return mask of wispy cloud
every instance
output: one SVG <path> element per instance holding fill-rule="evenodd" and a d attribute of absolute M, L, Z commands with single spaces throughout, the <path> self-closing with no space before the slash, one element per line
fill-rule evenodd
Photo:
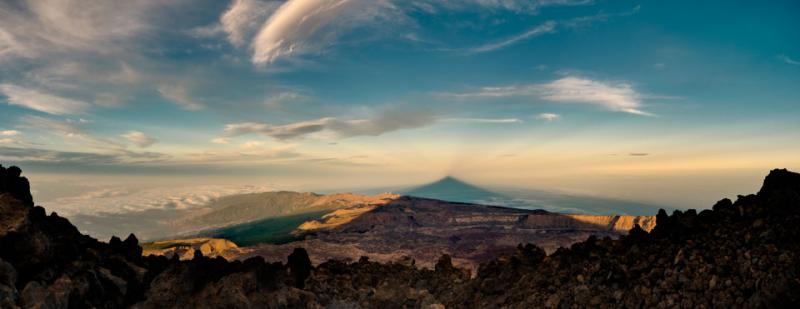
<path fill-rule="evenodd" d="M 79 120 L 59 120 L 36 116 L 23 116 L 19 126 L 38 135 L 45 136 L 51 135 L 59 138 L 59 145 L 47 144 L 48 148 L 52 149 L 41 148 L 42 144 L 32 143 L 15 143 L 23 147 L 6 147 L 0 148 L 0 159 L 17 162 L 40 162 L 46 164 L 60 164 L 65 163 L 78 164 L 82 166 L 91 165 L 96 165 L 161 162 L 169 158 L 166 154 L 151 152 L 139 152 L 126 149 L 126 145 L 113 139 L 93 135 L 82 128 L 91 122 Z M 142 143 L 147 139 L 139 139 L 135 134 L 130 136 Z"/>
<path fill-rule="evenodd" d="M 154 144 L 157 142 L 157 139 L 149 136 L 142 132 L 138 131 L 131 131 L 121 136 L 133 143 L 141 148 L 145 148 Z"/>
<path fill-rule="evenodd" d="M 211 140 L 212 143 L 216 144 L 225 145 L 230 143 L 230 139 L 222 137 L 218 137 Z"/>
<path fill-rule="evenodd" d="M 575 76 L 570 76 L 545 83 L 541 83 L 495 87 L 485 87 L 473 92 L 457 93 L 445 93 L 440 95 L 461 99 L 480 98 L 500 98 L 529 96 L 552 102 L 565 103 L 574 103 L 596 105 L 604 107 L 609 110 L 647 116 L 653 116 L 653 114 L 642 110 L 642 95 L 633 88 L 629 83 L 621 82 L 603 82 Z"/>
<path fill-rule="evenodd" d="M 37 161 L 53 163 L 58 163 L 79 162 L 93 164 L 106 164 L 119 162 L 117 156 L 108 154 L 102 154 L 83 152 L 71 152 L 32 148 L 0 147 L 0 158 L 5 160 L 22 162 L 33 161 Z"/>
<path fill-rule="evenodd" d="M 38 111 L 56 115 L 80 114 L 85 112 L 91 106 L 88 103 L 55 95 L 36 89 L 32 89 L 10 84 L 0 84 L 0 92 L 7 97 L 6 102 L 11 105 L 19 106 Z"/>
<path fill-rule="evenodd" d="M 800 65 L 800 60 L 797 60 L 793 59 L 786 55 L 779 55 L 777 58 L 785 63 L 793 65 Z"/>
<path fill-rule="evenodd" d="M 241 0 L 234 0 L 220 18 L 220 25 L 222 29 L 227 35 L 228 40 L 235 46 L 241 47 L 249 41 L 258 29 L 264 22 L 282 3 L 277 1 Z"/>
<path fill-rule="evenodd" d="M 270 5 L 252 0 L 241 0 L 233 3 L 222 17 L 221 24 L 233 44 L 239 46 L 243 45 L 248 32 L 256 21 L 262 19 L 265 12 L 272 12 L 253 39 L 251 45 L 253 53 L 252 62 L 258 65 L 265 65 L 273 62 L 277 59 L 319 51 L 332 45 L 343 32 L 354 28 L 380 24 L 385 29 L 388 24 L 399 28 L 398 24 L 406 23 L 414 12 L 420 11 L 431 14 L 441 10 L 459 11 L 468 10 L 503 10 L 536 15 L 541 7 L 552 6 L 572 6 L 590 4 L 591 0 L 550 0 L 546 1 L 484 0 L 450 1 L 426 0 L 409 2 L 392 0 L 289 0 L 276 9 Z M 553 21 L 548 21 L 540 25 L 507 39 L 467 49 L 468 53 L 481 53 L 500 49 L 526 39 L 555 31 L 557 23 Z M 402 26 L 408 28 L 407 23 Z"/>
<path fill-rule="evenodd" d="M 508 124 L 523 123 L 523 121 L 517 118 L 443 118 L 439 120 L 444 122 L 467 123 L 475 123 L 496 124 Z"/>
<path fill-rule="evenodd" d="M 543 120 L 549 122 L 551 122 L 557 120 L 561 118 L 560 115 L 553 113 L 541 113 L 536 116 L 537 119 Z"/>
<path fill-rule="evenodd" d="M 315 51 L 327 45 L 337 37 L 343 30 L 368 23 L 381 16 L 384 10 L 393 8 L 390 1 L 362 0 L 291 0 L 286 2 L 277 9 L 262 26 L 252 43 L 253 54 L 252 59 L 253 63 L 262 65 L 274 62 L 277 58 L 293 55 L 300 55 Z"/>
<path fill-rule="evenodd" d="M 161 96 L 179 105 L 183 108 L 189 110 L 196 110 L 203 109 L 205 105 L 201 102 L 191 97 L 188 90 L 185 86 L 175 85 L 162 85 L 157 89 Z"/>
<path fill-rule="evenodd" d="M 118 142 L 110 139 L 95 136 L 85 131 L 81 126 L 85 124 L 85 121 L 77 120 L 79 121 L 68 120 L 64 121 L 36 116 L 26 116 L 21 118 L 22 127 L 40 131 L 43 133 L 55 135 L 63 138 L 64 141 L 77 143 L 84 147 L 108 150 L 109 149 L 122 149 L 126 146 Z"/>
<path fill-rule="evenodd" d="M 652 116 L 652 114 L 641 110 L 641 95 L 633 89 L 631 85 L 627 83 L 610 83 L 602 82 L 576 77 L 566 77 L 536 87 L 543 99 L 555 102 L 574 103 L 582 103 L 600 105 L 612 110 L 641 115 Z"/>
<path fill-rule="evenodd" d="M 10 161 L 19 164 L 38 164 L 52 165 L 71 168 L 93 166 L 126 165 L 136 163 L 156 163 L 163 162 L 170 157 L 161 153 L 149 152 L 135 152 L 122 149 L 115 151 L 109 151 L 104 153 L 72 151 L 66 151 L 36 148 L 26 147 L 10 147 L 0 146 L 0 159 L 4 161 Z M 70 164 L 66 167 L 64 164 Z"/>
<path fill-rule="evenodd" d="M 398 130 L 418 128 L 434 123 L 436 119 L 429 113 L 422 111 L 388 109 L 378 113 L 373 118 L 348 120 L 332 117 L 328 117 L 280 125 L 257 122 L 234 123 L 226 125 L 224 132 L 226 136 L 236 136 L 254 133 L 260 134 L 280 140 L 286 140 L 298 138 L 317 133 L 328 133 L 337 138 L 344 138 L 358 136 L 375 136 Z"/>
<path fill-rule="evenodd" d="M 548 21 L 527 31 L 518 35 L 505 39 L 501 41 L 487 44 L 469 49 L 469 52 L 476 53 L 481 53 L 493 51 L 500 49 L 516 43 L 520 41 L 532 38 L 540 35 L 554 32 L 556 27 L 556 22 L 552 21 Z"/>
<path fill-rule="evenodd" d="M 460 0 L 456 1 L 448 0 L 419 0 L 411 2 L 416 9 L 425 11 L 427 13 L 435 13 L 440 10 L 506 10 L 518 13 L 534 15 L 538 14 L 540 9 L 544 7 L 555 6 L 577 6 L 591 4 L 594 0 Z"/>
<path fill-rule="evenodd" d="M 101 53 L 122 49 L 119 43 L 151 29 L 151 20 L 156 10 L 166 5 L 165 1 L 105 1 L 55 0 L 28 0 L 18 4 L 13 1 L 0 1 L 0 61 L 16 58 L 36 58 L 48 54 L 62 52 L 79 51 Z"/>
<path fill-rule="evenodd" d="M 0 130 L 0 136 L 8 137 L 9 136 L 15 136 L 19 134 L 19 131 L 13 130 Z"/>
<path fill-rule="evenodd" d="M 616 17 L 621 17 L 633 15 L 639 12 L 642 6 L 638 5 L 629 10 L 621 12 L 614 13 L 600 12 L 596 14 L 592 15 L 576 17 L 565 20 L 560 23 L 560 25 L 567 28 L 576 29 L 582 29 L 587 27 L 597 22 L 604 22 Z"/>
<path fill-rule="evenodd" d="M 599 13 L 594 15 L 578 17 L 560 21 L 549 20 L 524 32 L 496 42 L 486 44 L 468 49 L 467 52 L 472 53 L 482 53 L 496 51 L 520 42 L 526 40 L 543 35 L 557 32 L 559 28 L 574 29 L 578 29 L 587 27 L 593 23 L 606 21 L 614 17 L 628 16 L 637 13 L 641 6 L 637 6 L 630 11 L 615 14 L 603 13 Z M 544 4 L 551 5 L 578 5 L 590 3 L 592 1 L 554 1 L 553 3 L 533 2 L 540 6 Z M 484 1 L 488 3 L 498 3 L 498 1 Z"/>
<path fill-rule="evenodd" d="M 264 101 L 264 105 L 270 108 L 279 108 L 283 107 L 285 103 L 292 102 L 303 101 L 308 99 L 308 96 L 294 91 L 284 91 L 286 92 L 281 92 L 275 95 L 268 98 Z"/>

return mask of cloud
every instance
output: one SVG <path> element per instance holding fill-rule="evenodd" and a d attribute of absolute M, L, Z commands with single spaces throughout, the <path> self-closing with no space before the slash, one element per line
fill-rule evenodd
<path fill-rule="evenodd" d="M 509 0 L 475 0 L 457 1 L 423 0 L 410 2 L 397 0 L 289 0 L 282 3 L 278 1 L 246 0 L 236 0 L 222 13 L 218 24 L 195 29 L 194 33 L 203 36 L 215 36 L 220 33 L 225 33 L 229 42 L 237 47 L 249 47 L 252 52 L 251 60 L 254 64 L 264 66 L 282 58 L 319 52 L 336 44 L 340 36 L 350 30 L 361 27 L 379 26 L 381 30 L 414 27 L 413 16 L 420 11 L 431 15 L 441 9 L 453 11 L 484 11 L 488 9 L 508 10 L 519 13 L 537 14 L 540 7 L 553 6 L 570 6 L 590 4 L 591 0 L 551 0 L 531 1 Z M 492 51 L 531 37 L 554 31 L 556 24 L 552 20 L 518 35 L 502 41 L 473 48 L 467 51 L 476 53 Z"/>
<path fill-rule="evenodd" d="M 441 93 L 442 96 L 461 99 L 482 98 L 534 97 L 548 101 L 560 103 L 575 103 L 601 106 L 609 110 L 647 116 L 655 115 L 642 110 L 642 95 L 635 90 L 630 84 L 622 82 L 603 82 L 575 76 L 568 76 L 546 83 L 541 83 L 496 87 L 485 87 L 473 92 L 459 93 Z"/>
<path fill-rule="evenodd" d="M 567 28 L 576 29 L 582 29 L 587 27 L 596 22 L 604 22 L 616 17 L 621 17 L 630 16 L 636 14 L 640 11 L 641 7 L 639 4 L 630 10 L 614 13 L 599 12 L 599 13 L 593 15 L 577 17 L 565 20 L 560 23 L 563 27 Z"/>
<path fill-rule="evenodd" d="M 142 132 L 138 131 L 130 131 L 122 136 L 128 140 L 141 148 L 145 148 L 152 145 L 158 141 L 155 138 L 148 136 Z"/>
<path fill-rule="evenodd" d="M 435 13 L 440 8 L 447 10 L 494 10 L 498 9 L 507 10 L 519 13 L 534 14 L 538 14 L 541 7 L 554 6 L 574 6 L 592 4 L 593 0 L 498 0 L 466 0 L 454 1 L 430 0 L 424 1 L 413 1 L 415 7 L 429 13 Z"/>
<path fill-rule="evenodd" d="M 541 113 L 536 116 L 537 119 L 546 120 L 544 121 L 551 122 L 560 119 L 560 115 L 553 113 Z"/>
<path fill-rule="evenodd" d="M 0 61 L 16 58 L 36 58 L 50 53 L 73 51 L 84 51 L 100 53 L 123 49 L 119 43 L 150 30 L 152 15 L 169 1 L 149 1 L 145 0 L 121 1 L 44 0 L 29 0 L 27 1 L 0 1 Z"/>
<path fill-rule="evenodd" d="M 308 96 L 297 92 L 291 91 L 285 91 L 273 96 L 266 99 L 264 103 L 267 107 L 274 108 L 278 108 L 282 107 L 285 103 L 290 102 L 307 100 Z"/>
<path fill-rule="evenodd" d="M 357 136 L 377 136 L 389 132 L 405 129 L 419 128 L 434 123 L 436 119 L 429 113 L 422 111 L 406 111 L 395 109 L 387 109 L 368 119 L 345 120 L 332 117 L 328 117 L 280 125 L 275 125 L 257 122 L 248 122 L 227 124 L 224 131 L 227 136 L 235 136 L 256 133 L 280 140 L 286 140 L 298 138 L 317 133 L 330 133 L 336 138 L 345 138 Z"/>
<path fill-rule="evenodd" d="M 265 65 L 271 63 L 280 58 L 308 54 L 321 51 L 337 43 L 337 39 L 344 33 L 355 28 L 373 26 L 384 32 L 392 27 L 386 28 L 387 23 L 395 25 L 405 23 L 408 18 L 402 10 L 395 4 L 400 1 L 388 0 L 289 0 L 279 7 L 260 28 L 251 45 L 253 53 L 252 62 L 257 65 Z"/>
<path fill-rule="evenodd" d="M 7 98 L 7 104 L 19 106 L 38 111 L 55 115 L 80 114 L 85 112 L 91 105 L 81 101 L 61 97 L 34 89 L 27 88 L 10 84 L 0 84 L 0 90 Z"/>
<path fill-rule="evenodd" d="M 444 122 L 469 123 L 474 123 L 495 124 L 509 124 L 522 123 L 523 121 L 517 118 L 444 118 L 440 120 Z"/>
<path fill-rule="evenodd" d="M 84 130 L 83 127 L 93 122 L 81 118 L 60 120 L 37 116 L 23 116 L 18 119 L 20 128 L 25 128 L 29 136 L 35 136 L 43 142 L 16 141 L 3 139 L 2 144 L 17 146 L 15 147 L 0 147 L 0 160 L 9 161 L 28 166 L 37 166 L 49 170 L 72 169 L 84 172 L 91 170 L 93 166 L 105 171 L 108 166 L 124 167 L 133 164 L 144 163 L 151 164 L 167 160 L 169 156 L 161 153 L 151 152 L 141 152 L 126 150 L 126 145 L 115 140 L 96 136 Z M 16 132 L 10 130 L 0 132 Z M 12 133 L 2 135 L 17 135 Z"/>
<path fill-rule="evenodd" d="M 572 29 L 574 30 L 584 28 L 596 22 L 607 21 L 613 17 L 617 17 L 633 15 L 639 11 L 640 6 L 636 6 L 630 11 L 612 14 L 606 13 L 599 13 L 594 15 L 578 17 L 565 20 L 557 21 L 550 20 L 521 33 L 499 41 L 470 48 L 466 50 L 469 53 L 482 53 L 495 51 L 528 39 L 546 34 L 557 32 L 558 28 Z M 527 2 L 531 6 L 526 10 L 522 10 L 519 6 L 515 5 L 519 1 L 477 0 L 479 3 L 496 7 L 504 7 L 507 9 L 513 9 L 516 7 L 515 11 L 526 11 L 535 13 L 539 7 L 543 6 L 566 5 L 581 5 L 591 3 L 591 1 L 537 1 Z"/>
<path fill-rule="evenodd" d="M 647 153 L 629 153 L 629 156 L 639 157 L 648 156 L 651 154 Z"/>
<path fill-rule="evenodd" d="M 278 8 L 281 3 L 277 1 L 239 0 L 234 0 L 220 18 L 220 24 L 221 28 L 227 35 L 228 41 L 235 46 L 240 47 L 244 45 L 249 40 L 268 17 Z"/>
<path fill-rule="evenodd" d="M 225 144 L 229 144 L 230 142 L 231 141 L 227 138 L 219 137 L 220 138 L 215 138 L 210 141 L 215 144 L 220 144 L 224 145 Z"/>
<path fill-rule="evenodd" d="M 23 127 L 38 129 L 68 137 L 86 134 L 78 126 L 77 121 L 63 121 L 37 116 L 25 116 L 21 118 Z"/>
<path fill-rule="evenodd" d="M 67 163 L 76 165 L 71 167 L 81 166 L 102 165 L 112 165 L 136 163 L 152 163 L 161 162 L 169 157 L 161 153 L 147 152 L 135 152 L 122 149 L 113 150 L 102 153 L 77 151 L 66 151 L 36 148 L 8 147 L 0 146 L 0 160 L 7 161 L 12 161 L 16 163 L 38 163 L 52 166 L 54 165 L 64 167 L 63 164 Z"/>
<path fill-rule="evenodd" d="M 296 53 L 303 53 L 310 47 L 308 41 L 320 28 L 324 28 L 344 11 L 352 6 L 356 1 L 340 0 L 290 0 L 281 6 L 268 20 L 260 30 L 253 43 L 253 54 L 252 61 L 257 64 L 271 63 L 279 57 Z"/>
<path fill-rule="evenodd" d="M 96 164 L 101 164 L 118 163 L 119 161 L 117 156 L 107 154 L 103 154 L 80 152 L 70 152 L 31 148 L 4 147 L 0 147 L 0 157 L 4 160 L 20 162 L 36 162 L 38 161 L 52 163 L 63 163 L 76 162 Z"/>
<path fill-rule="evenodd" d="M 556 26 L 556 22 L 552 21 L 548 21 L 527 31 L 523 33 L 501 41 L 480 46 L 472 48 L 469 51 L 473 53 L 481 53 L 493 51 L 503 48 L 521 41 L 544 34 L 551 33 L 555 31 Z"/>
<path fill-rule="evenodd" d="M 793 65 L 800 65 L 800 60 L 797 60 L 793 59 L 786 55 L 779 55 L 777 58 L 785 63 Z"/>
<path fill-rule="evenodd" d="M 86 124 L 88 121 L 82 119 L 76 120 L 68 120 L 64 121 L 36 116 L 25 116 L 20 119 L 22 123 L 22 127 L 39 130 L 43 133 L 56 135 L 63 138 L 64 141 L 71 142 L 76 142 L 83 146 L 99 149 L 120 151 L 124 149 L 125 145 L 113 140 L 95 136 L 84 131 L 81 126 Z"/>
<path fill-rule="evenodd" d="M 183 108 L 189 110 L 197 110 L 202 109 L 206 105 L 194 99 L 190 96 L 186 87 L 185 86 L 169 85 L 162 85 L 157 89 L 161 96 L 179 105 Z"/>
<path fill-rule="evenodd" d="M 641 110 L 641 95 L 634 90 L 630 84 L 624 83 L 606 83 L 578 77 L 566 77 L 546 84 L 539 85 L 535 88 L 539 91 L 542 98 L 548 101 L 570 103 L 581 103 L 598 105 L 603 106 L 611 110 L 641 115 L 652 116 L 652 114 Z"/>
<path fill-rule="evenodd" d="M 10 137 L 16 136 L 20 133 L 19 132 L 15 130 L 0 130 L 0 144 L 14 144 L 18 142 Z"/>
<path fill-rule="evenodd" d="M 261 147 L 264 143 L 265 142 L 259 141 L 248 141 L 243 144 L 242 143 L 242 148 L 245 149 L 256 149 Z"/>
<path fill-rule="evenodd" d="M 231 150 L 217 151 L 205 151 L 198 153 L 190 153 L 186 158 L 185 163 L 190 163 L 194 162 L 203 164 L 214 163 L 254 164 L 259 162 L 264 163 L 272 162 L 273 163 L 290 160 L 295 160 L 306 156 L 295 151 L 296 145 L 292 144 L 285 144 L 274 147 L 264 147 L 265 142 L 259 141 L 248 141 L 241 144 L 240 147 Z"/>

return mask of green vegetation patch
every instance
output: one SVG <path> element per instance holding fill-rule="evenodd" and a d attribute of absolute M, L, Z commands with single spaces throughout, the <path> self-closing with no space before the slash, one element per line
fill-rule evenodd
<path fill-rule="evenodd" d="M 291 234 L 299 225 L 306 221 L 319 219 L 330 211 L 317 211 L 305 213 L 265 219 L 243 224 L 227 227 L 206 232 L 200 235 L 204 237 L 221 238 L 230 240 L 240 246 L 250 246 L 263 243 L 276 244 L 282 244 L 302 239 Z"/>

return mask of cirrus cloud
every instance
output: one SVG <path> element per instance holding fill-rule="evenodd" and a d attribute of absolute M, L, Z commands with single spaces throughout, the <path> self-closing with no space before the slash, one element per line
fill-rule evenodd
<path fill-rule="evenodd" d="M 631 85 L 627 83 L 608 83 L 577 77 L 567 77 L 545 84 L 539 85 L 535 87 L 540 93 L 541 97 L 546 100 L 556 102 L 593 104 L 603 106 L 611 110 L 641 115 L 652 116 L 652 114 L 641 110 L 641 95 L 633 89 Z"/>
<path fill-rule="evenodd" d="M 240 47 L 244 45 L 254 34 L 260 25 L 279 7 L 281 3 L 277 1 L 239 0 L 234 0 L 220 18 L 220 25 L 222 29 L 227 35 L 228 41 L 235 46 Z"/>
<path fill-rule="evenodd" d="M 608 110 L 646 116 L 656 116 L 653 114 L 642 110 L 642 101 L 644 96 L 635 90 L 631 84 L 623 82 L 610 82 L 598 81 L 576 76 L 569 76 L 544 83 L 536 83 L 524 85 L 516 85 L 496 87 L 483 87 L 476 91 L 457 93 L 440 93 L 445 97 L 461 99 L 488 98 L 533 97 L 552 102 L 561 103 L 570 103 L 594 105 L 603 107 Z"/>
<path fill-rule="evenodd" d="M 90 106 L 88 103 L 55 95 L 36 89 L 27 88 L 10 84 L 0 84 L 0 93 L 2 93 L 7 97 L 6 102 L 11 105 L 19 106 L 38 111 L 55 115 L 80 114 L 85 112 Z"/>
<path fill-rule="evenodd" d="M 250 122 L 234 123 L 226 125 L 224 130 L 225 136 L 235 136 L 256 133 L 280 140 L 288 140 L 298 138 L 317 133 L 328 133 L 337 138 L 345 138 L 357 136 L 376 136 L 397 130 L 419 128 L 434 123 L 437 119 L 430 113 L 422 111 L 399 110 L 395 108 L 385 110 L 368 119 L 360 119 L 346 120 L 333 117 L 327 117 L 281 125 L 276 125 L 259 122 Z"/>

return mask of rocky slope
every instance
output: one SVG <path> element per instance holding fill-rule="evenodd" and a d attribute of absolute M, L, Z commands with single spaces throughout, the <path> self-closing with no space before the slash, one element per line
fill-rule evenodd
<path fill-rule="evenodd" d="M 280 261 L 297 246 L 307 248 L 312 261 L 315 265 L 331 259 L 354 262 L 364 255 L 377 262 L 397 261 L 407 257 L 415 260 L 418 266 L 432 268 L 442 254 L 449 254 L 456 266 L 466 268 L 474 272 L 479 264 L 490 260 L 500 255 L 513 253 L 519 243 L 530 243 L 543 247 L 547 253 L 583 240 L 591 235 L 615 237 L 624 234 L 637 223 L 649 231 L 655 224 L 655 217 L 563 215 L 539 210 L 528 210 L 449 202 L 415 197 L 403 196 L 381 204 L 363 204 L 337 210 L 326 215 L 321 219 L 307 222 L 299 226 L 298 232 L 307 235 L 305 240 L 279 245 L 264 244 L 240 249 L 234 256 L 240 259 L 259 255 L 270 261 Z"/>
<path fill-rule="evenodd" d="M 20 177 L 20 169 L 0 168 L 0 252 L 0 308 L 55 308 L 187 308 L 279 308 L 292 307 L 315 308 L 390 308 L 581 307 L 606 308 L 610 307 L 759 308 L 797 307 L 800 302 L 800 175 L 783 170 L 772 170 L 758 194 L 742 196 L 735 202 L 726 199 L 717 203 L 712 210 L 658 213 L 656 227 L 649 233 L 637 227 L 619 239 L 593 237 L 549 255 L 534 245 L 519 246 L 510 254 L 481 265 L 475 278 L 470 278 L 469 273 L 454 267 L 449 256 L 442 256 L 432 269 L 418 269 L 411 258 L 391 263 L 378 263 L 363 259 L 353 263 L 328 261 L 314 267 L 304 249 L 293 250 L 284 263 L 267 263 L 260 258 L 229 262 L 221 258 L 206 258 L 198 250 L 190 261 L 151 256 L 143 258 L 135 237 L 102 243 L 81 234 L 67 220 L 33 205 L 26 179 Z"/>

